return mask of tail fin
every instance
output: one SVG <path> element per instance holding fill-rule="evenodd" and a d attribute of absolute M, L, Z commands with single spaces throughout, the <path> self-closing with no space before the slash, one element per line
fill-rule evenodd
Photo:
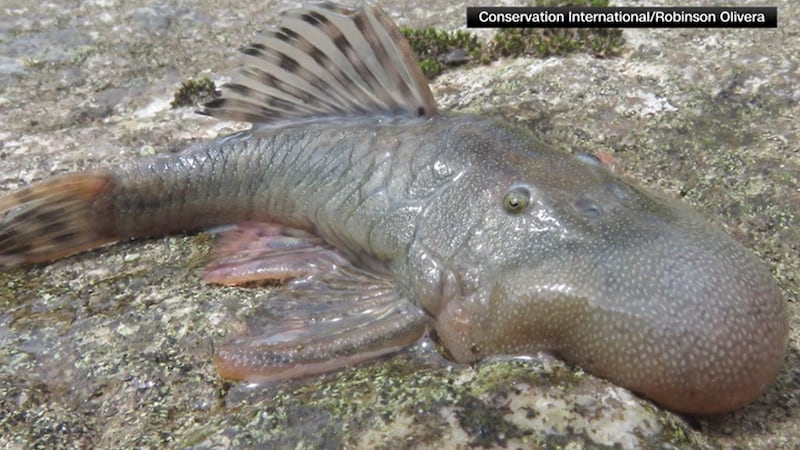
<path fill-rule="evenodd" d="M 109 191 L 113 181 L 109 173 L 102 172 L 85 172 L 58 176 L 0 198 L 0 267 L 53 260 L 73 254 L 116 240 L 113 234 L 112 206 L 110 195 L 100 195 Z"/>

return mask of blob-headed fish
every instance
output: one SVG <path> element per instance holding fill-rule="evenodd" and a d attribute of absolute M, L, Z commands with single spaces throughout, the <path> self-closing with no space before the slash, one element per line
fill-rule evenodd
<path fill-rule="evenodd" d="M 371 5 L 355 9 L 324 3 L 284 13 L 278 28 L 265 32 L 244 49 L 245 65 L 223 91 L 223 96 L 204 105 L 204 114 L 253 123 L 251 129 L 194 146 L 181 153 L 104 169 L 58 176 L 0 198 L 0 264 L 9 266 L 53 260 L 117 240 L 230 224 L 219 236 L 218 248 L 203 276 L 212 283 L 240 284 L 266 280 L 284 281 L 285 321 L 259 336 L 224 347 L 215 357 L 216 368 L 223 377 L 258 381 L 319 373 L 399 350 L 431 328 L 453 360 L 469 362 L 492 355 L 548 352 L 677 411 L 698 414 L 722 413 L 741 407 L 761 393 L 779 370 L 787 346 L 788 322 L 785 303 L 768 271 L 750 252 L 683 204 L 637 188 L 608 171 L 596 158 L 553 151 L 517 126 L 477 116 L 439 116 L 432 94 L 407 43 L 387 15 Z"/>

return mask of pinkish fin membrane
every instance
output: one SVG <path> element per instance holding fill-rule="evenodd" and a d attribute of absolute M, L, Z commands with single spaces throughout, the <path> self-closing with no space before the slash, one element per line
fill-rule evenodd
<path fill-rule="evenodd" d="M 322 373 L 371 359 L 397 351 L 417 340 L 426 331 L 430 318 L 418 308 L 398 295 L 389 281 L 349 266 L 291 281 L 276 298 L 269 299 L 267 305 L 254 311 L 259 319 L 269 324 L 249 325 L 253 328 L 265 328 L 267 332 L 232 342 L 221 349 L 215 357 L 215 366 L 223 378 L 256 382 L 273 381 Z"/>
<path fill-rule="evenodd" d="M 265 281 L 282 281 L 321 272 L 328 272 L 341 265 L 350 265 L 347 261 L 336 252 L 325 245 L 321 239 L 307 232 L 270 223 L 249 222 L 232 226 L 219 232 L 211 261 L 206 267 L 203 273 L 204 280 L 208 282 L 229 285 L 237 285 L 250 284 Z"/>
<path fill-rule="evenodd" d="M 201 113 L 223 119 L 244 121 L 259 124 L 289 122 L 327 117 L 387 115 L 392 116 L 428 117 L 436 115 L 435 101 L 418 63 L 405 38 L 386 14 L 374 6 L 366 5 L 358 9 L 349 9 L 326 1 L 283 13 L 279 27 L 264 32 L 242 50 L 245 55 L 244 66 L 222 90 L 223 96 L 204 104 Z"/>

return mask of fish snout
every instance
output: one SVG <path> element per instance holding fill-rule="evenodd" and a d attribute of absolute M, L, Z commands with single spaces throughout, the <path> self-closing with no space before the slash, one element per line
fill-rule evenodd
<path fill-rule="evenodd" d="M 704 226 L 696 229 L 658 233 L 631 233 L 613 244 L 605 240 L 591 248 L 575 248 L 527 267 L 519 266 L 497 275 L 491 288 L 482 301 L 449 302 L 437 319 L 437 332 L 454 359 L 467 361 L 495 354 L 529 354 L 546 351 L 678 412 L 703 415 L 724 413 L 742 407 L 757 397 L 776 376 L 782 363 L 788 342 L 788 320 L 785 302 L 769 272 L 754 255 L 716 228 Z"/>
<path fill-rule="evenodd" d="M 716 414 L 731 411 L 747 404 L 762 392 L 777 374 L 783 361 L 788 341 L 788 320 L 785 302 L 770 273 L 754 255 L 722 232 L 710 226 L 692 230 L 675 230 L 655 236 L 643 237 L 641 243 L 632 235 L 630 244 L 615 247 L 597 261 L 588 278 L 598 281 L 596 291 L 587 290 L 587 323 L 579 326 L 585 334 L 565 356 L 603 376 L 647 397 L 672 410 L 693 414 Z"/>

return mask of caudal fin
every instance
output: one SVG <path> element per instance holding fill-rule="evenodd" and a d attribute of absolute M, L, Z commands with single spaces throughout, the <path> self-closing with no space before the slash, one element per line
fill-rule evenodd
<path fill-rule="evenodd" d="M 112 181 L 110 175 L 104 172 L 86 172 L 58 176 L 0 198 L 0 267 L 53 260 L 83 251 L 115 240 L 112 226 L 110 196 L 101 194 L 109 191 Z"/>

